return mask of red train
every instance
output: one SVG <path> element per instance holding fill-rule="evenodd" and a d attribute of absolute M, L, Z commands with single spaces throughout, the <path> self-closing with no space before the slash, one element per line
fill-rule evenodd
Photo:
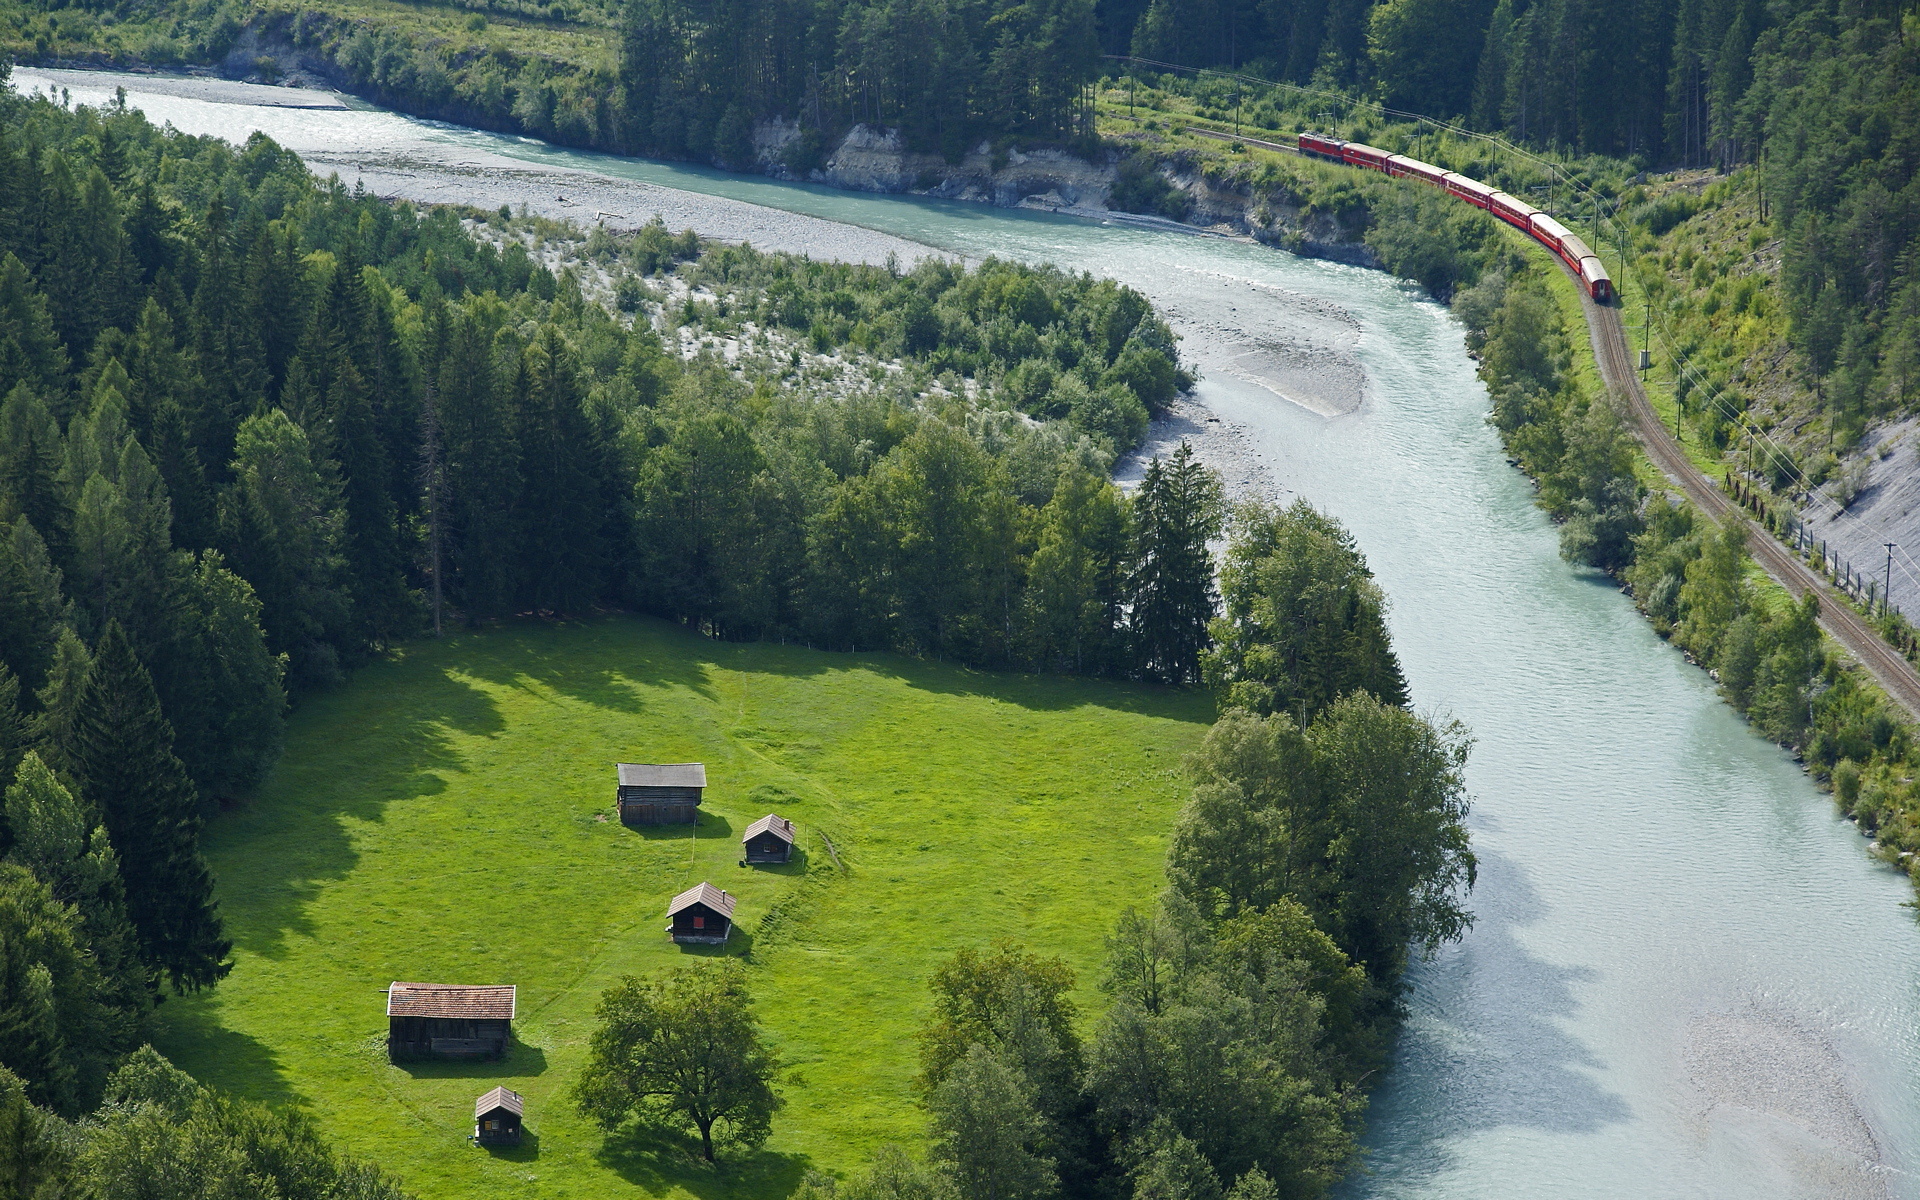
<path fill-rule="evenodd" d="M 1539 241 L 1569 266 L 1593 300 L 1604 303 L 1614 299 L 1614 284 L 1599 259 L 1584 242 L 1554 218 L 1512 196 L 1481 183 L 1424 162 L 1365 145 L 1303 132 L 1297 140 L 1301 153 L 1331 161 L 1379 170 L 1393 177 L 1411 177 L 1444 190 L 1490 213 Z"/>

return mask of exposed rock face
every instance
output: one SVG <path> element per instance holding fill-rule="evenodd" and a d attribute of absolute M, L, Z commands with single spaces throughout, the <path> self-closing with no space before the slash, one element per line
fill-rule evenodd
<path fill-rule="evenodd" d="M 981 142 L 955 164 L 936 154 L 909 150 L 896 130 L 857 124 L 805 179 L 850 190 L 917 194 L 1010 207 L 1027 207 L 1158 223 L 1160 219 L 1121 214 L 1107 206 L 1116 175 L 1113 155 L 1097 163 L 1059 149 L 994 151 L 990 143 Z M 1191 201 L 1184 224 L 1257 239 L 1295 253 L 1372 267 L 1378 263 L 1357 234 L 1326 213 L 1307 215 L 1288 205 L 1274 205 L 1241 189 L 1163 166 L 1161 173 Z M 775 120 L 761 124 L 754 137 L 759 168 L 777 178 L 801 178 L 790 166 L 790 151 L 802 134 L 796 123 Z"/>

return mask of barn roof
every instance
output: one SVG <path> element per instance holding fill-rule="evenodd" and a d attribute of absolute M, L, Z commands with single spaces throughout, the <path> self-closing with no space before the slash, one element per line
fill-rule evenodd
<path fill-rule="evenodd" d="M 515 985 L 487 986 L 452 985 L 424 983 L 393 982 L 388 990 L 387 1014 L 391 1017 L 419 1017 L 465 1019 L 514 1019 L 516 999 Z"/>
<path fill-rule="evenodd" d="M 704 764 L 698 763 L 668 764 L 641 764 L 619 763 L 617 765 L 619 786 L 652 787 L 706 787 Z"/>
<path fill-rule="evenodd" d="M 748 841 L 764 833 L 771 833 L 791 845 L 795 840 L 795 829 L 792 822 L 775 814 L 769 814 L 748 826 L 741 840 Z"/>
<path fill-rule="evenodd" d="M 704 881 L 675 897 L 669 904 L 667 913 L 669 917 L 694 904 L 702 904 L 730 920 L 736 903 L 736 897 Z"/>
<path fill-rule="evenodd" d="M 498 1086 L 478 1098 L 475 1103 L 475 1118 L 479 1119 L 498 1109 L 505 1109 L 517 1116 L 523 1115 L 523 1096 L 502 1086 Z"/>

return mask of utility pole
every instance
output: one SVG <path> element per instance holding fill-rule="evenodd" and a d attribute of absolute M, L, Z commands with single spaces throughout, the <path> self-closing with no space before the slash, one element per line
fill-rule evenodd
<path fill-rule="evenodd" d="M 1882 608 L 1883 616 L 1890 606 L 1890 598 L 1891 570 L 1893 552 L 1898 544 L 1890 541 L 1884 544 L 1887 550 L 1885 574 L 1885 585 L 1882 598 Z"/>

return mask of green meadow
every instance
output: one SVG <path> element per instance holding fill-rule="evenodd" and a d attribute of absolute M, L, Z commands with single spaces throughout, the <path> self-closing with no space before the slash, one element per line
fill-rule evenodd
<path fill-rule="evenodd" d="M 1159 891 L 1166 834 L 1183 793 L 1181 764 L 1213 716 L 1208 697 L 1106 683 L 982 673 L 906 659 L 711 642 L 660 621 L 619 618 L 569 625 L 525 624 L 412 645 L 293 714 L 284 758 L 254 802 L 212 820 L 205 835 L 237 966 L 214 991 L 164 1003 L 159 1048 L 206 1083 L 309 1113 L 346 1152 L 383 1163 L 421 1197 L 782 1196 L 809 1170 L 857 1171 L 883 1143 L 915 1144 L 923 1126 L 911 1086 L 929 973 L 956 949 L 1005 937 L 1071 962 L 1084 1015 L 1096 1011 L 1103 938 L 1116 912 Z M 765 1149 L 706 1168 L 674 1137 L 603 1134 L 573 1111 L 566 1092 L 583 1059 L 597 996 L 620 975 L 664 972 L 716 951 L 747 960 L 763 1024 L 781 1054 L 784 1106 Z M 503 1063 L 392 1066 L 385 1058 L 384 988 L 393 980 L 519 985 L 515 1048 Z M 704 761 L 710 781 L 698 828 L 628 830 L 612 817 L 614 762 Z M 664 937 L 667 899 L 704 878 L 740 897 L 733 940 L 722 951 L 680 949 Z M 526 1095 L 529 1141 L 508 1151 L 469 1145 L 474 1097 L 499 1082 Z M 799 824 L 801 852 L 785 868 L 740 867 L 740 831 L 770 810 Z"/>

